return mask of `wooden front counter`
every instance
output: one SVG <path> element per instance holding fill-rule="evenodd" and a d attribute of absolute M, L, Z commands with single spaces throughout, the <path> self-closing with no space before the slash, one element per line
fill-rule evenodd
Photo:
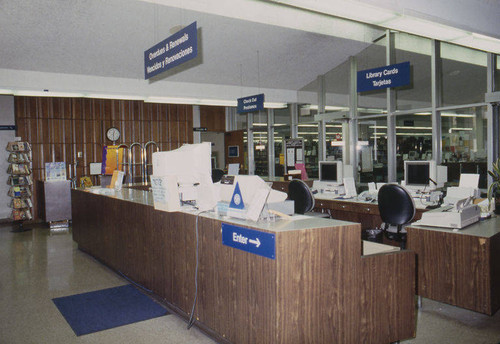
<path fill-rule="evenodd" d="M 214 215 L 201 215 L 199 219 L 199 249 L 198 300 L 195 312 L 196 325 L 219 341 L 230 343 L 387 343 L 415 336 L 415 254 L 409 250 L 362 256 L 360 224 L 324 219 L 308 219 L 261 224 L 232 220 L 227 222 L 276 234 L 276 259 L 270 259 L 222 245 L 221 236 L 221 220 Z M 81 190 L 72 190 L 73 236 L 79 248 L 152 291 L 172 310 L 183 317 L 189 316 L 195 293 L 196 216 L 188 213 L 169 213 L 153 210 L 150 192 L 125 189 L 116 196 L 103 195 Z"/>
<path fill-rule="evenodd" d="M 420 296 L 490 315 L 494 314 L 500 307 L 500 217 L 489 219 L 473 224 L 456 232 L 451 229 L 414 225 L 407 228 L 407 247 L 416 253 L 418 262 L 417 277 L 418 283 L 417 292 Z"/>

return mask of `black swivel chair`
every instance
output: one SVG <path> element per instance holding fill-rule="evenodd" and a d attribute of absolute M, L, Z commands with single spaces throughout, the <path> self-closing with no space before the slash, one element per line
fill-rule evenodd
<path fill-rule="evenodd" d="M 315 204 L 315 200 L 312 191 L 306 183 L 299 179 L 294 179 L 290 181 L 288 188 L 288 200 L 294 200 L 294 214 L 305 214 L 316 217 L 326 218 L 330 218 L 332 214 L 326 213 L 311 212 L 314 208 Z"/>
<path fill-rule="evenodd" d="M 213 183 L 219 182 L 221 180 L 223 175 L 224 175 L 224 171 L 221 169 L 212 169 L 212 179 Z"/>
<path fill-rule="evenodd" d="M 402 226 L 411 222 L 415 214 L 415 207 L 413 199 L 406 189 L 399 185 L 395 184 L 385 184 L 380 189 L 378 193 L 378 205 L 381 218 L 385 225 L 384 231 L 387 237 L 401 242 L 401 248 L 405 248 L 406 234 L 401 232 Z M 395 233 L 388 232 L 389 225 L 397 226 L 397 232 Z"/>
<path fill-rule="evenodd" d="M 306 183 L 298 179 L 294 179 L 290 181 L 288 188 L 288 199 L 294 201 L 295 214 L 303 214 L 311 211 L 314 207 L 315 203 L 313 195 L 311 190 Z"/>

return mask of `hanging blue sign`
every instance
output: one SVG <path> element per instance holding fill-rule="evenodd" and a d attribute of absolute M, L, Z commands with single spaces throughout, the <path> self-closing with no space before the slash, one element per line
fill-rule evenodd
<path fill-rule="evenodd" d="M 264 94 L 259 94 L 257 95 L 240 98 L 237 99 L 237 112 L 239 113 L 256 112 L 264 109 Z"/>
<path fill-rule="evenodd" d="M 229 246 L 237 249 L 272 259 L 275 259 L 275 235 L 270 233 L 255 230 L 225 223 L 222 223 L 222 241 L 223 245 Z"/>
<path fill-rule="evenodd" d="M 193 21 L 193 23 L 152 47 L 144 52 L 144 63 L 145 79 L 148 79 L 156 75 L 190 60 L 197 56 L 197 23 Z"/>
<path fill-rule="evenodd" d="M 402 63 L 360 71 L 357 74 L 357 92 L 362 92 L 386 88 L 402 86 L 410 84 L 410 62 L 404 62 Z"/>
<path fill-rule="evenodd" d="M 0 125 L 0 130 L 16 130 L 16 126 L 14 125 Z"/>

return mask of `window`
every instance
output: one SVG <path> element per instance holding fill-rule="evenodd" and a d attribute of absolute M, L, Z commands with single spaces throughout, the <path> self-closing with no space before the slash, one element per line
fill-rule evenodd
<path fill-rule="evenodd" d="M 403 179 L 404 167 L 404 161 L 407 160 L 413 161 L 420 160 L 432 160 L 432 126 L 431 113 L 418 113 L 420 114 L 408 115 L 401 115 L 396 117 L 396 147 L 397 169 L 397 181 L 399 182 Z"/>
<path fill-rule="evenodd" d="M 325 130 L 326 134 L 326 140 L 325 144 L 326 150 L 326 160 L 331 160 L 335 161 L 338 160 L 342 161 L 343 155 L 344 143 L 342 129 L 342 122 L 327 122 Z"/>
<path fill-rule="evenodd" d="M 303 123 L 298 125 L 298 137 L 303 138 L 304 142 L 304 157 L 306 170 L 309 178 L 313 179 L 317 179 L 319 175 L 318 172 L 318 153 L 318 123 Z"/>
<path fill-rule="evenodd" d="M 358 154 L 358 161 L 360 174 L 359 179 L 361 183 L 376 182 L 387 182 L 387 177 L 388 173 L 387 168 L 387 117 L 380 117 L 359 121 L 358 126 L 358 144 L 357 148 Z"/>
<path fill-rule="evenodd" d="M 409 85 L 396 88 L 396 110 L 407 110 L 431 107 L 431 40 L 429 39 L 399 32 L 394 34 L 395 56 L 395 63 L 410 62 L 410 77 L 411 82 Z"/>
<path fill-rule="evenodd" d="M 479 188 L 486 188 L 487 166 L 487 155 L 486 151 L 487 141 L 487 128 L 486 107 L 475 107 L 470 108 L 441 112 L 442 134 L 442 164 L 448 166 L 448 182 L 451 184 L 458 184 L 461 173 L 477 173 L 481 175 Z"/>
<path fill-rule="evenodd" d="M 254 153 L 255 169 L 254 174 L 262 177 L 266 177 L 269 175 L 268 162 L 268 143 L 267 114 L 267 110 L 256 112 L 253 115 L 253 145 Z"/>
<path fill-rule="evenodd" d="M 360 71 L 380 67 L 386 65 L 386 37 L 384 36 L 356 55 L 357 65 L 357 70 Z M 375 113 L 381 113 L 387 109 L 386 94 L 386 89 L 380 89 L 378 90 L 370 91 L 359 93 L 358 102 L 358 106 L 360 109 L 359 115 L 362 116 L 365 114 L 373 115 Z"/>
<path fill-rule="evenodd" d="M 274 164 L 275 168 L 275 176 L 284 176 L 285 165 L 284 148 L 285 139 L 290 138 L 290 127 L 291 119 L 290 108 L 283 109 L 274 109 L 274 152 L 275 160 Z"/>
<path fill-rule="evenodd" d="M 494 73 L 495 87 L 495 91 L 500 91 L 500 56 L 498 55 L 496 55 L 496 67 Z"/>
<path fill-rule="evenodd" d="M 479 103 L 484 101 L 484 95 L 486 91 L 487 54 L 484 52 L 442 42 L 441 44 L 442 84 L 442 106 L 449 106 L 458 105 Z"/>
<path fill-rule="evenodd" d="M 348 60 L 326 73 L 325 78 L 325 112 L 348 111 L 349 109 L 349 89 L 350 67 L 350 61 Z"/>

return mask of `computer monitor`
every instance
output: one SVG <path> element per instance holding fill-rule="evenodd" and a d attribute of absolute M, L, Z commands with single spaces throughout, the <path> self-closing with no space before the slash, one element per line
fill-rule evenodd
<path fill-rule="evenodd" d="M 430 160 L 431 161 L 404 161 L 404 174 L 405 186 L 409 188 L 416 189 L 423 189 L 426 187 L 431 189 L 435 189 L 436 185 L 430 180 L 437 181 L 436 174 L 436 166 L 434 161 Z"/>
<path fill-rule="evenodd" d="M 341 161 L 319 161 L 319 181 L 330 182 L 340 184 L 342 184 L 343 178 L 343 165 Z"/>
<path fill-rule="evenodd" d="M 157 177 L 164 176 L 176 176 L 179 188 L 179 193 L 184 200 L 190 199 L 196 201 L 196 206 L 201 210 L 208 210 L 216 206 L 217 201 L 215 188 L 214 188 L 211 176 L 211 144 L 207 142 L 195 144 L 186 144 L 175 150 L 158 152 L 154 152 L 152 156 L 153 168 L 153 175 Z"/>

